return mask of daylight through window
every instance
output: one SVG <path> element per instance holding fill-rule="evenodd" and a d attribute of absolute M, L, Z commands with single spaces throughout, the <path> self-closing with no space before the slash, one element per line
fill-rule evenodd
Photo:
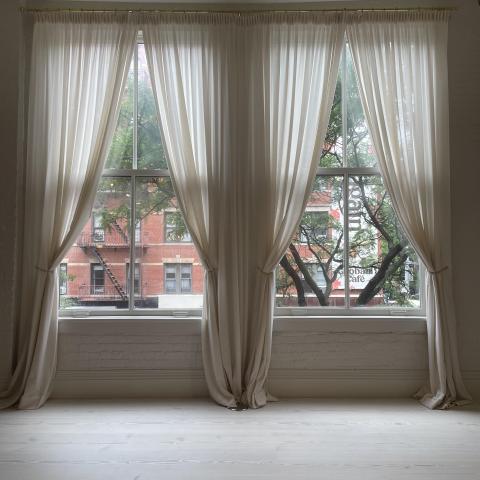
<path fill-rule="evenodd" d="M 354 68 L 347 44 L 343 52 L 329 124 L 315 183 L 296 236 L 281 260 L 276 277 L 276 306 L 281 307 L 315 307 L 319 308 L 340 307 L 344 310 L 358 307 L 410 309 L 420 308 L 419 275 L 419 266 L 417 257 L 404 235 L 395 216 L 389 196 L 386 192 L 380 175 L 361 104 Z"/>
<path fill-rule="evenodd" d="M 201 308 L 203 291 L 203 268 L 177 205 L 161 140 L 156 108 L 143 45 L 139 43 L 135 52 L 122 101 L 119 118 L 104 172 L 98 190 L 90 220 L 66 256 L 60 270 L 60 309 L 65 310 L 111 311 L 174 310 L 193 310 Z M 134 264 L 134 275 L 130 273 Z"/>
<path fill-rule="evenodd" d="M 118 311 L 171 310 L 193 311 L 202 307 L 203 268 L 177 204 L 167 167 L 143 44 L 138 43 L 123 98 L 117 127 L 89 221 L 61 264 L 59 271 L 59 300 L 61 309 Z M 360 101 L 352 60 L 347 45 L 343 53 L 330 120 L 314 186 L 298 231 L 276 270 L 276 307 L 314 307 L 325 310 L 337 306 L 339 311 L 351 311 L 357 307 L 414 309 L 420 307 L 418 259 L 398 224 L 389 198 L 382 183 Z"/>

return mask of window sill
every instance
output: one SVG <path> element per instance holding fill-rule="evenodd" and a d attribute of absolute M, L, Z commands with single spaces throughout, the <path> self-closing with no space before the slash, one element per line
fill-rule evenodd
<path fill-rule="evenodd" d="M 275 316 L 274 321 L 274 332 L 333 332 L 342 333 L 346 332 L 355 333 L 391 333 L 395 332 L 426 333 L 426 318 L 423 316 L 379 316 L 368 315 L 362 316 L 333 316 Z"/>
<path fill-rule="evenodd" d="M 82 318 L 74 317 L 63 317 L 59 319 L 59 332 L 63 335 L 147 335 L 201 335 L 201 317 L 147 316 L 91 316 Z M 328 332 L 343 333 L 399 333 L 424 334 L 426 330 L 426 318 L 421 316 L 274 316 L 274 333 Z"/>

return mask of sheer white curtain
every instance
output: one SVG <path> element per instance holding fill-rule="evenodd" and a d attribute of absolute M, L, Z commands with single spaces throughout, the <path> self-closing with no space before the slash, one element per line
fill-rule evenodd
<path fill-rule="evenodd" d="M 241 403 L 256 408 L 267 402 L 266 382 L 271 350 L 274 269 L 287 248 L 301 218 L 314 178 L 330 113 L 344 33 L 342 14 L 245 15 L 239 18 L 229 15 L 199 15 L 195 18 L 150 17 L 144 26 L 144 40 L 173 181 L 179 205 L 206 268 L 206 287 L 204 299 L 203 350 L 204 367 L 210 394 L 217 403 L 231 407 Z"/>
<path fill-rule="evenodd" d="M 57 339 L 57 267 L 87 221 L 118 116 L 120 99 L 136 40 L 136 27 L 130 23 L 128 15 L 56 14 L 36 14 L 34 27 L 29 102 L 23 264 L 21 290 L 21 309 L 15 332 L 15 369 L 9 388 L 0 394 L 0 407 L 9 406 L 19 401 L 19 408 L 39 408 L 48 397 L 55 370 Z"/>
<path fill-rule="evenodd" d="M 428 271 L 426 288 L 429 364 L 429 384 L 416 394 L 428 408 L 444 408 L 469 401 L 470 397 L 462 381 L 458 359 L 456 329 L 452 290 L 451 263 L 451 225 L 447 61 L 447 42 L 448 14 L 444 12 L 401 12 L 353 16 L 346 29 L 359 81 L 362 102 L 383 178 L 396 212 L 405 232 Z"/>

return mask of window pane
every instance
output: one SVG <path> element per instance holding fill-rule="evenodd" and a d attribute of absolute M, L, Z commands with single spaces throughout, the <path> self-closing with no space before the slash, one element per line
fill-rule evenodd
<path fill-rule="evenodd" d="M 65 263 L 61 263 L 59 267 L 59 295 L 65 295 L 67 294 L 68 286 L 68 279 L 67 264 Z"/>
<path fill-rule="evenodd" d="M 191 264 L 180 264 L 180 269 L 181 289 L 181 293 L 191 293 L 192 287 L 191 277 L 192 273 L 192 268 Z"/>
<path fill-rule="evenodd" d="M 68 252 L 63 262 L 68 273 L 66 278 L 68 283 L 67 294 L 62 295 L 59 308 L 118 309 L 128 308 L 127 282 L 130 247 L 129 233 L 130 217 L 130 180 L 126 178 L 103 177 L 100 182 L 91 217 L 87 222 L 76 242 Z"/>
<path fill-rule="evenodd" d="M 171 233 L 181 237 L 187 234 L 185 225 L 181 215 L 178 211 L 171 181 L 168 177 L 136 177 L 136 223 L 140 225 L 140 239 L 135 250 L 136 260 L 141 266 L 142 276 L 140 288 L 140 296 L 135 298 L 135 308 L 146 308 L 185 309 L 201 308 L 203 297 L 203 269 L 194 245 L 189 241 L 182 241 L 174 244 L 166 238 L 166 221 L 171 222 L 171 216 L 174 212 L 179 221 L 171 224 Z"/>
<path fill-rule="evenodd" d="M 182 278 L 190 278 L 191 276 L 191 265 L 189 264 L 180 264 L 180 267 Z"/>
<path fill-rule="evenodd" d="M 137 150 L 137 164 L 139 169 L 167 169 L 167 164 L 161 138 L 156 106 L 154 98 L 152 86 L 147 64 L 144 45 L 140 44 L 138 47 L 138 113 L 137 117 L 138 121 L 137 133 L 138 137 Z"/>
<path fill-rule="evenodd" d="M 343 147 L 342 142 L 342 93 L 341 74 L 339 73 L 328 126 L 323 147 L 323 151 L 321 156 L 319 166 L 324 168 L 343 167 L 343 155 L 342 151 Z M 340 64 L 340 73 L 342 68 Z"/>
<path fill-rule="evenodd" d="M 343 273 L 343 202 L 342 198 L 343 186 L 343 176 L 318 176 L 308 202 L 306 210 L 296 236 L 283 258 L 277 271 L 276 286 L 276 306 L 328 306 L 332 307 L 344 305 L 344 294 L 340 284 L 340 279 Z"/>
<path fill-rule="evenodd" d="M 98 212 L 94 212 L 92 213 L 93 225 L 93 237 L 94 241 L 99 243 L 104 242 L 105 238 L 105 230 L 103 226 L 103 220 L 101 214 Z"/>
<path fill-rule="evenodd" d="M 127 78 L 125 90 L 122 98 L 118 121 L 105 167 L 107 169 L 131 169 L 133 165 L 133 137 L 134 123 L 133 119 L 134 99 L 134 84 L 135 80 L 133 60 Z"/>
<path fill-rule="evenodd" d="M 376 175 L 366 176 L 351 176 L 349 182 L 349 259 L 350 305 L 357 306 L 419 307 L 418 258 L 408 243 L 399 225 L 380 176 Z"/>
<path fill-rule="evenodd" d="M 98 264 L 91 264 L 91 285 L 90 292 L 92 295 L 101 294 L 103 295 L 105 292 L 105 273 L 102 265 Z"/>
<path fill-rule="evenodd" d="M 375 167 L 377 164 L 370 136 L 368 131 L 361 101 L 353 62 L 350 50 L 347 45 L 344 51 L 345 58 L 343 64 L 344 64 L 345 74 L 343 78 L 343 90 L 345 97 L 346 105 L 345 109 L 346 117 L 346 150 L 345 154 L 348 166 L 353 167 Z"/>
<path fill-rule="evenodd" d="M 173 280 L 167 279 L 165 283 L 165 291 L 166 293 L 175 294 L 177 293 L 176 282 L 177 281 Z"/>

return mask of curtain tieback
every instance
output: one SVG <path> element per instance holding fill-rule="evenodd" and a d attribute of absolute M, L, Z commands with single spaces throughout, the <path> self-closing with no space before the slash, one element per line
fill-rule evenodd
<path fill-rule="evenodd" d="M 257 268 L 258 271 L 266 276 L 268 276 L 272 274 L 272 272 L 267 272 L 262 269 L 258 267 Z"/>
<path fill-rule="evenodd" d="M 427 270 L 429 274 L 435 275 L 440 273 L 448 269 L 449 268 L 448 265 L 445 266 L 437 270 Z"/>
<path fill-rule="evenodd" d="M 42 272 L 46 273 L 50 273 L 54 272 L 55 268 L 50 269 L 46 269 L 41 267 L 37 265 L 38 266 L 35 266 L 36 269 Z"/>

